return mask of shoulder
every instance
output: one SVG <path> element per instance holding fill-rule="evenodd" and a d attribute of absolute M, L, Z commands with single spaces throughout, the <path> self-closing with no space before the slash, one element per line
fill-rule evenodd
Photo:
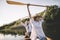
<path fill-rule="evenodd" d="M 32 18 L 31 17 L 30 22 L 34 22 L 34 19 Z"/>

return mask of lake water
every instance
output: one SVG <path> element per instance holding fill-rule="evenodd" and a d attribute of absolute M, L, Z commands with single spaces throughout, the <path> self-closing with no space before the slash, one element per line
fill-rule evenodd
<path fill-rule="evenodd" d="M 9 34 L 9 35 L 0 34 L 0 40 L 24 40 L 24 35 L 13 35 Z M 52 40 L 53 39 L 47 38 L 48 40 Z M 37 40 L 39 40 L 38 38 Z"/>
<path fill-rule="evenodd" d="M 12 34 L 6 35 L 0 34 L 0 40 L 24 40 L 24 35 L 19 35 L 21 36 L 17 35 L 10 35 Z"/>

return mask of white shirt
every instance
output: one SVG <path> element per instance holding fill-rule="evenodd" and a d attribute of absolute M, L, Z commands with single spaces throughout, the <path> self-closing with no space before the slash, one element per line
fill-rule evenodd
<path fill-rule="evenodd" d="M 31 40 L 36 40 L 36 37 L 41 37 L 39 36 L 44 37 L 45 37 L 45 35 L 43 31 L 42 24 L 44 21 L 42 18 L 39 22 L 33 20 L 32 18 L 30 21 L 30 22 L 32 26 L 32 31 L 31 36 Z"/>

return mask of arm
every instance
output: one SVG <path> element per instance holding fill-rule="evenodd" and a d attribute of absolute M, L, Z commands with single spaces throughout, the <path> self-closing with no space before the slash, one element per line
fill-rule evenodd
<path fill-rule="evenodd" d="M 46 14 L 46 9 L 44 13 L 42 16 L 43 20 L 44 19 L 47 13 Z"/>
<path fill-rule="evenodd" d="M 30 20 L 32 18 L 30 13 L 29 6 L 31 4 L 27 4 L 27 9 L 29 14 Z"/>
<path fill-rule="evenodd" d="M 30 22 L 34 21 L 33 20 L 33 17 L 32 19 L 31 15 L 29 8 L 29 5 L 31 4 L 27 4 L 27 9 L 29 14 Z"/>

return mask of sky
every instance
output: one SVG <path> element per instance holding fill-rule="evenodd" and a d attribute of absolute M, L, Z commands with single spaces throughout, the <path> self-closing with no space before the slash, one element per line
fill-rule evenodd
<path fill-rule="evenodd" d="M 0 26 L 5 25 L 3 24 L 8 24 L 19 19 L 21 19 L 27 17 L 28 17 L 28 13 L 27 8 L 26 6 L 18 5 L 12 5 L 7 3 L 6 0 L 0 0 Z M 60 6 L 60 0 L 9 0 L 12 1 L 20 2 L 33 4 L 46 5 L 50 5 L 48 6 L 52 5 L 56 5 Z M 37 13 L 44 11 L 46 8 L 44 7 L 40 7 L 30 6 L 30 11 L 32 16 L 33 16 Z"/>

